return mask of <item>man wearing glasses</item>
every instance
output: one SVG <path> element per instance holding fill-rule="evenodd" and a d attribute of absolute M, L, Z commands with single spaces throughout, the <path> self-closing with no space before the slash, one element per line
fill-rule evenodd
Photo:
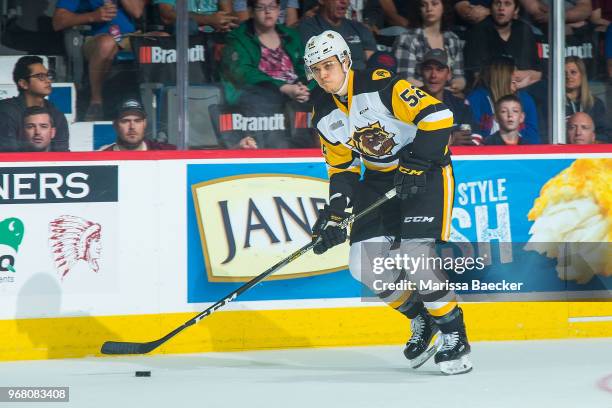
<path fill-rule="evenodd" d="M 13 79 L 19 91 L 18 96 L 0 101 L 0 152 L 9 152 L 18 151 L 25 109 L 35 106 L 43 107 L 49 111 L 56 128 L 55 138 L 51 141 L 51 151 L 68 151 L 69 145 L 69 133 L 67 121 L 63 113 L 58 110 L 52 103 L 45 99 L 52 92 L 53 73 L 48 71 L 40 57 L 34 56 L 24 56 L 17 61 L 13 71 Z"/>

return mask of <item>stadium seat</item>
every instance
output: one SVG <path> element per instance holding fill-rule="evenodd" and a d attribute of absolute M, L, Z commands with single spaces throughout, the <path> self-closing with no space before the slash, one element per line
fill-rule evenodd
<path fill-rule="evenodd" d="M 94 122 L 78 122 L 74 123 L 69 123 L 69 131 L 70 135 L 69 142 L 69 147 L 70 151 L 92 151 L 94 146 L 93 139 L 93 132 Z"/>
<path fill-rule="evenodd" d="M 116 135 L 111 121 L 102 121 L 98 122 L 93 122 L 93 129 L 92 133 L 93 139 L 93 150 L 97 150 L 104 146 L 115 142 L 116 138 Z"/>
<path fill-rule="evenodd" d="M 64 30 L 64 43 L 67 61 L 66 62 L 67 68 L 68 66 L 67 72 L 69 76 L 79 89 L 81 85 L 84 73 L 84 58 L 82 52 L 83 40 L 84 38 L 83 31 L 89 29 L 85 26 L 80 27 L 75 27 Z"/>
<path fill-rule="evenodd" d="M 192 149 L 217 148 L 219 145 L 209 113 L 209 106 L 222 103 L 222 93 L 220 87 L 211 83 L 210 85 L 204 85 L 190 86 L 188 95 L 189 107 L 188 115 L 189 119 L 189 140 L 188 147 Z M 164 87 L 161 91 L 160 104 L 160 109 L 161 115 L 159 123 L 159 132 L 165 133 L 167 142 L 173 144 L 177 145 L 178 113 L 178 101 L 177 90 L 175 86 Z"/>
<path fill-rule="evenodd" d="M 70 138 L 69 143 L 69 147 L 71 151 L 94 151 L 99 149 L 104 146 L 115 142 L 116 138 L 116 135 L 111 121 L 101 121 L 97 122 L 83 122 L 69 123 Z"/>
<path fill-rule="evenodd" d="M 377 44 L 377 50 L 384 52 L 392 52 L 392 47 L 395 40 L 398 37 L 402 34 L 408 30 L 404 27 L 396 26 L 391 26 L 379 30 L 375 35 L 375 37 Z"/>

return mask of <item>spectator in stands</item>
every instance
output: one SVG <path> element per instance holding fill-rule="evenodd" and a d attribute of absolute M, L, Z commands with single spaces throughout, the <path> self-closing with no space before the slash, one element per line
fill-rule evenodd
<path fill-rule="evenodd" d="M 51 113 L 47 108 L 39 106 L 33 106 L 26 109 L 24 116 L 21 136 L 20 151 L 37 152 L 46 152 L 51 151 L 51 143 L 56 134 L 56 130 Z"/>
<path fill-rule="evenodd" d="M 454 5 L 454 9 L 458 16 L 461 22 L 465 22 L 469 25 L 473 25 L 481 22 L 491 15 L 491 6 L 492 0 L 455 0 Z"/>
<path fill-rule="evenodd" d="M 583 61 L 578 57 L 571 56 L 566 58 L 565 65 L 566 89 L 566 119 L 578 112 L 585 112 L 592 118 L 595 124 L 595 133 L 597 134 L 598 140 L 607 141 L 610 136 L 610 131 L 605 106 L 601 99 L 593 95 L 590 89 L 587 76 L 586 67 Z"/>
<path fill-rule="evenodd" d="M 483 63 L 496 56 L 505 55 L 512 56 L 517 67 L 515 74 L 516 87 L 521 90 L 539 81 L 543 75 L 540 71 L 536 40 L 530 27 L 518 19 L 519 7 L 518 0 L 493 0 L 491 4 L 491 16 L 469 29 L 466 35 L 465 54 L 465 69 L 472 75 L 476 75 L 480 70 Z"/>
<path fill-rule="evenodd" d="M 538 116 L 534 100 L 526 91 L 519 90 L 514 76 L 516 68 L 511 57 L 497 57 L 484 67 L 475 88 L 467 97 L 483 139 L 500 129 L 494 115 L 494 104 L 505 95 L 514 94 L 519 98 L 525 115 L 524 125 L 521 129 L 521 134 L 525 141 L 531 144 L 540 144 L 540 137 L 538 129 Z"/>
<path fill-rule="evenodd" d="M 591 0 L 564 0 L 566 28 L 566 34 L 571 34 L 572 30 L 586 26 L 591 15 L 592 11 L 592 4 Z M 549 20 L 550 0 L 519 0 L 527 15 L 528 19 L 533 23 L 545 34 L 548 31 L 546 27 Z"/>
<path fill-rule="evenodd" d="M 299 0 L 300 6 L 300 20 L 308 18 L 313 17 L 319 12 L 319 4 L 318 0 Z"/>
<path fill-rule="evenodd" d="M 111 67 L 116 54 L 121 50 L 130 50 L 129 35 L 136 32 L 135 20 L 139 19 L 143 13 L 145 3 L 141 0 L 58 0 L 53 17 L 53 26 L 55 30 L 59 31 L 82 25 L 91 25 L 92 28 L 84 42 L 83 49 L 84 56 L 89 62 L 89 80 L 91 88 L 90 103 L 85 116 L 86 121 L 103 120 L 103 84 Z"/>
<path fill-rule="evenodd" d="M 420 64 L 421 74 L 424 82 L 423 89 L 428 93 L 444 103 L 453 113 L 455 127 L 451 134 L 451 145 L 474 145 L 472 135 L 472 131 L 477 131 L 477 125 L 473 118 L 473 114 L 466 100 L 454 96 L 450 91 L 445 88 L 452 77 L 448 55 L 443 49 L 434 49 L 427 52 L 423 58 L 423 62 Z M 469 125 L 471 130 L 461 130 L 460 125 Z"/>
<path fill-rule="evenodd" d="M 606 32 L 612 21 L 612 3 L 608 0 L 593 0 L 593 10 L 590 17 L 590 22 L 596 26 L 596 31 L 602 32 Z"/>
<path fill-rule="evenodd" d="M 591 15 L 590 22 L 596 26 L 595 29 L 600 32 L 605 32 L 605 49 L 604 54 L 607 61 L 607 68 L 608 78 L 612 80 L 612 5 L 612 1 L 608 0 L 593 0 L 593 11 Z M 612 100 L 608 99 L 608 104 L 612 104 Z"/>
<path fill-rule="evenodd" d="M 198 30 L 224 32 L 229 31 L 238 26 L 238 17 L 232 15 L 232 4 L 231 0 L 220 0 L 198 1 L 191 0 L 187 2 L 188 6 L 189 18 L 193 23 L 191 31 L 194 35 Z M 174 27 L 176 19 L 176 0 L 154 0 L 154 4 L 158 5 L 161 20 L 164 24 Z"/>
<path fill-rule="evenodd" d="M 231 149 L 244 149 L 248 150 L 257 149 L 259 148 L 255 139 L 251 136 L 247 136 L 243 138 L 242 138 L 236 146 L 234 146 L 228 147 Z"/>
<path fill-rule="evenodd" d="M 377 29 L 384 27 L 384 17 L 382 8 L 380 4 L 381 0 L 347 0 L 345 16 L 347 19 L 357 21 L 363 23 L 370 28 L 371 31 L 376 32 Z M 304 19 L 315 16 L 320 11 L 319 0 L 300 0 L 300 18 Z M 413 2 L 416 0 L 406 0 L 409 2 Z"/>
<path fill-rule="evenodd" d="M 380 28 L 385 27 L 385 18 L 383 10 L 379 0 L 351 0 L 351 2 L 359 3 L 361 1 L 363 8 L 360 10 L 361 18 L 359 21 L 366 25 L 372 33 L 376 34 Z"/>
<path fill-rule="evenodd" d="M 299 20 L 299 0 L 280 0 L 280 12 L 278 20 L 278 24 L 283 24 L 289 27 L 296 27 Z M 240 22 L 248 20 L 251 16 L 249 8 L 247 6 L 247 0 L 233 0 L 233 11 L 238 17 Z"/>
<path fill-rule="evenodd" d="M 99 150 L 104 151 L 136 151 L 159 150 L 175 150 L 176 146 L 169 144 L 161 143 L 146 139 L 145 136 L 147 124 L 145 109 L 138 100 L 130 98 L 124 101 L 117 110 L 117 116 L 113 122 L 113 126 L 117 136 L 115 143 L 101 147 Z"/>
<path fill-rule="evenodd" d="M 423 86 L 423 79 L 421 75 L 421 71 L 418 66 L 422 61 L 425 54 L 432 49 L 444 49 L 450 59 L 452 71 L 452 77 L 447 87 L 454 93 L 460 93 L 465 87 L 466 83 L 463 68 L 463 45 L 456 34 L 450 31 L 452 16 L 452 10 L 448 0 L 419 0 L 420 12 L 417 19 L 418 27 L 400 35 L 394 45 L 394 51 L 398 64 L 397 73 L 416 86 Z"/>
<path fill-rule="evenodd" d="M 222 58 L 222 82 L 224 86 L 227 104 L 237 105 L 246 116 L 267 116 L 273 113 L 284 112 L 286 105 L 296 106 L 308 102 L 310 95 L 304 70 L 303 47 L 298 31 L 276 23 L 280 12 L 279 0 L 248 0 L 249 7 L 254 11 L 252 19 L 246 21 L 228 35 Z M 269 140 L 254 140 L 255 146 L 275 148 L 288 147 L 288 140 L 276 137 Z M 254 148 L 252 143 L 247 145 Z"/>
<path fill-rule="evenodd" d="M 485 138 L 483 142 L 484 145 L 520 145 L 529 144 L 521 135 L 520 130 L 525 120 L 525 114 L 522 108 L 520 99 L 514 94 L 510 94 L 502 97 L 495 103 L 495 117 L 499 125 L 499 130 Z"/>
<path fill-rule="evenodd" d="M 319 0 L 320 4 L 318 13 L 314 16 L 303 20 L 299 25 L 299 29 L 303 43 L 306 43 L 312 36 L 320 34 L 327 30 L 332 30 L 341 34 L 346 40 L 351 51 L 352 60 L 352 67 L 357 70 L 366 68 L 366 62 L 376 50 L 376 43 L 372 34 L 364 24 L 345 18 L 348 5 L 348 0 Z"/>
<path fill-rule="evenodd" d="M 8 13 L 0 17 L 1 38 L 0 55 L 61 55 L 63 51 L 63 36 L 53 30 L 50 16 L 47 11 L 50 1 L 32 0 L 1 0 L 0 5 L 1 10 Z M 15 50 L 26 51 L 20 53 Z M 21 10 L 16 10 L 14 6 Z M 8 49 L 2 46 L 10 47 Z"/>
<path fill-rule="evenodd" d="M 592 144 L 596 143 L 595 125 L 591 117 L 586 113 L 582 112 L 578 112 L 569 117 L 567 124 L 567 141 L 572 144 Z"/>
<path fill-rule="evenodd" d="M 249 5 L 254 9 L 254 17 L 229 34 L 223 52 L 223 81 L 226 99 L 229 104 L 237 104 L 241 98 L 259 98 L 255 104 L 275 101 L 283 105 L 287 99 L 303 103 L 308 101 L 310 93 L 307 87 L 303 62 L 303 46 L 296 30 L 276 24 L 279 13 L 279 0 L 249 0 Z"/>
<path fill-rule="evenodd" d="M 418 0 L 378 0 L 383 12 L 386 26 L 399 26 L 408 28 L 417 26 L 418 16 L 418 9 L 419 7 Z"/>
<path fill-rule="evenodd" d="M 68 151 L 69 145 L 69 135 L 68 124 L 64 114 L 57 109 L 53 104 L 45 99 L 52 91 L 51 85 L 54 75 L 44 66 L 42 58 L 35 56 L 23 56 L 17 62 L 13 71 L 13 79 L 19 92 L 18 96 L 0 101 L 0 151 L 18 151 L 19 143 L 23 121 L 24 113 L 29 107 L 37 106 L 46 108 L 50 113 L 56 128 L 55 136 L 51 145 L 51 151 Z"/>

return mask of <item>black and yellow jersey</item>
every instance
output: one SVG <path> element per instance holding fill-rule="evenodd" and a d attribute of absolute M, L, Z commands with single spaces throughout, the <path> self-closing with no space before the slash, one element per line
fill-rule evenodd
<path fill-rule="evenodd" d="M 445 105 L 419 88 L 383 69 L 378 69 L 371 71 L 349 71 L 348 86 L 348 98 L 344 104 L 337 96 L 321 92 L 313 100 L 314 106 L 312 124 L 319 136 L 330 179 L 330 200 L 337 194 L 345 195 L 350 199 L 352 195 L 352 185 L 359 176 L 362 164 L 369 170 L 377 172 L 391 172 L 397 168 L 400 152 L 422 160 L 426 160 L 437 166 L 443 166 L 449 163 L 449 153 L 448 146 L 450 130 L 453 123 L 453 114 Z"/>

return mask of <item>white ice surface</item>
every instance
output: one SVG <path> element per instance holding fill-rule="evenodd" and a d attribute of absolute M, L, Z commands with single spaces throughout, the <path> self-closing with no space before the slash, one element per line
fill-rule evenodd
<path fill-rule="evenodd" d="M 563 407 L 612 408 L 612 339 L 498 342 L 478 342 L 472 344 L 472 359 L 475 369 L 470 373 L 451 377 L 440 375 L 432 360 L 416 371 L 409 369 L 399 346 L 280 350 L 247 352 L 75 359 L 0 363 L 0 386 L 70 386 L 70 403 L 0 403 L 1 406 L 22 408 L 52 406 L 121 408 L 237 407 L 296 408 L 374 408 L 387 407 L 444 408 Z M 135 378 L 135 370 L 151 370 L 151 378 Z M 605 377 L 607 386 L 600 384 Z"/>

